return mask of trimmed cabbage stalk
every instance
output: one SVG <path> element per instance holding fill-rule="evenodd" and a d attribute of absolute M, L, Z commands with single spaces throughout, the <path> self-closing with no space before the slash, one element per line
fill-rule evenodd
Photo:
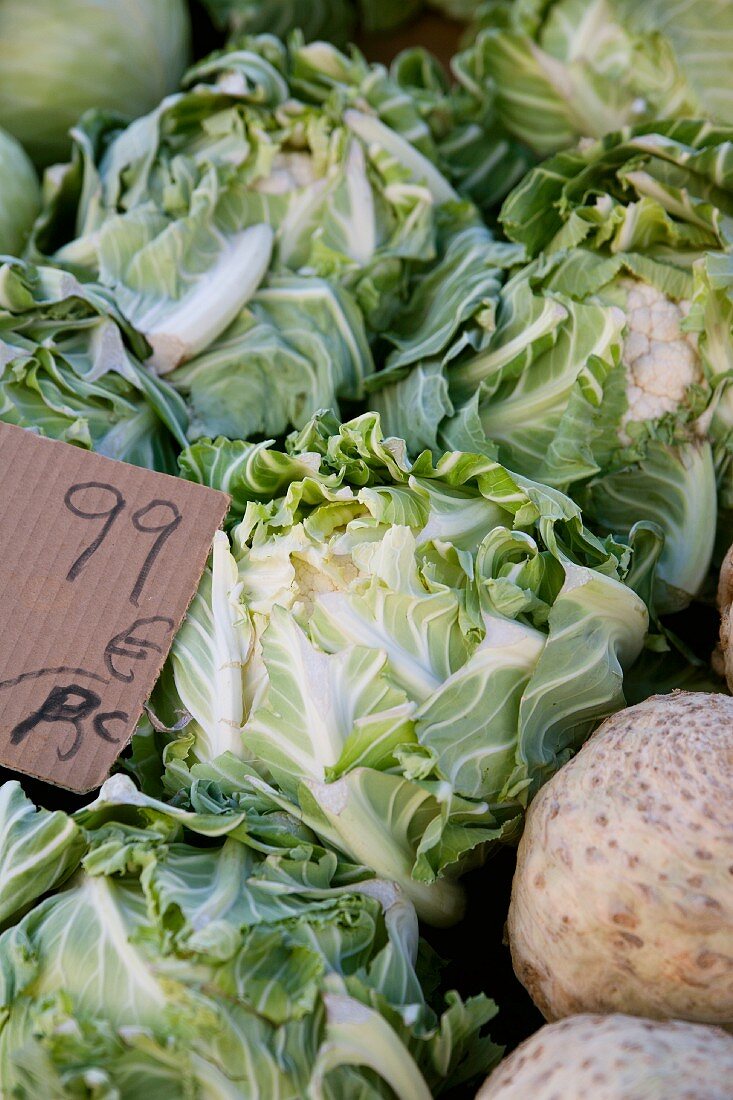
<path fill-rule="evenodd" d="M 160 98 L 175 88 L 188 63 L 190 28 L 186 0 L 157 0 L 153 3 L 141 3 L 137 0 L 64 0 L 63 5 L 54 0 L 2 0 L 0 7 L 0 40 L 4 44 L 0 64 L 0 116 L 4 127 L 21 140 L 37 164 L 44 166 L 69 154 L 69 130 L 87 109 L 117 111 L 131 119 L 151 109 Z"/>
<path fill-rule="evenodd" d="M 507 234 L 526 253 L 527 264 L 505 254 L 506 247 L 489 240 L 455 268 L 456 235 L 432 274 L 419 285 L 401 323 L 388 336 L 397 347 L 375 384 L 386 388 L 372 399 L 390 432 L 404 434 L 411 449 L 452 447 L 484 449 L 518 472 L 572 493 L 595 528 L 627 537 L 639 519 L 656 525 L 665 536 L 655 595 L 658 612 L 677 611 L 697 595 L 706 579 L 714 551 L 718 506 L 722 524 L 731 507 L 733 316 L 733 276 L 727 254 L 731 241 L 729 172 L 733 164 L 733 130 L 716 129 L 701 121 L 659 123 L 585 144 L 534 169 L 506 200 L 500 217 Z M 461 328 L 442 341 L 417 341 L 411 318 L 441 314 L 441 275 L 457 270 L 450 284 L 454 301 L 471 302 L 472 286 L 493 267 L 497 288 L 486 301 L 466 309 Z"/>
<path fill-rule="evenodd" d="M 342 425 L 327 417 L 316 418 L 279 453 L 270 443 L 200 441 L 181 457 L 183 475 L 231 493 L 234 529 L 217 535 L 211 564 L 177 638 L 151 706 L 160 726 L 173 730 L 162 745 L 166 790 L 184 800 L 201 783 L 209 790 L 252 789 L 281 809 L 295 814 L 335 849 L 399 885 L 428 923 L 447 925 L 461 916 L 463 898 L 455 878 L 493 842 L 515 829 L 528 798 L 581 743 L 602 717 L 624 705 L 623 674 L 642 650 L 648 619 L 645 604 L 625 582 L 630 562 L 629 549 L 593 537 L 584 527 L 578 507 L 560 493 L 513 475 L 495 461 L 472 453 L 450 452 L 434 463 L 427 452 L 411 463 L 402 440 L 384 438 L 374 413 Z"/>

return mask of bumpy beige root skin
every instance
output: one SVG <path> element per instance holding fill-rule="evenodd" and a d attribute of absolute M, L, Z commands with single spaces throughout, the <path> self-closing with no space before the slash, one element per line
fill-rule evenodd
<path fill-rule="evenodd" d="M 530 806 L 513 885 L 508 925 L 514 970 L 546 1018 L 552 1020 L 583 1012 L 622 1012 L 659 1019 L 672 1018 L 718 1024 L 733 1030 L 733 699 L 723 695 L 678 692 L 653 698 L 608 718 L 577 756 L 554 776 Z"/>
<path fill-rule="evenodd" d="M 644 1100 L 731 1100 L 733 1096 L 733 1038 L 717 1028 L 680 1022 L 663 1023 L 621 1015 L 580 1015 L 543 1027 L 499 1066 L 478 1092 L 476 1100 Z"/>
<path fill-rule="evenodd" d="M 713 657 L 713 665 L 718 674 L 726 678 L 729 689 L 733 690 L 733 546 L 731 546 L 722 564 L 718 588 L 717 600 L 721 615 L 719 642 Z"/>

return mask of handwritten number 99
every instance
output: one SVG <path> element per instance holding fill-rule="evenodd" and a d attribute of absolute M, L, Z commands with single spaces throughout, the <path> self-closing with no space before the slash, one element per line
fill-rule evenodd
<path fill-rule="evenodd" d="M 93 522 L 102 520 L 102 525 L 93 541 L 82 551 L 72 564 L 67 574 L 67 580 L 74 581 L 81 573 L 108 536 L 115 522 L 126 507 L 126 502 L 119 490 L 109 484 L 97 482 L 88 482 L 72 486 L 65 495 L 64 504 L 75 516 Z M 135 581 L 129 599 L 134 606 L 138 606 L 140 596 L 157 557 L 167 540 L 180 524 L 182 518 L 176 505 L 171 501 L 155 499 L 134 512 L 130 518 L 135 529 L 142 534 L 156 536 Z M 97 490 L 105 495 L 106 501 L 97 503 L 94 507 L 84 507 L 83 494 L 88 490 Z"/>

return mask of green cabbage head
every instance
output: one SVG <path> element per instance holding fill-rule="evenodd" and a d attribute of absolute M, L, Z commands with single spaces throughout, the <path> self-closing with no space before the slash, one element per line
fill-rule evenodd
<path fill-rule="evenodd" d="M 453 20 L 470 20 L 481 7 L 480 0 L 427 0 L 427 4 L 420 0 L 202 0 L 215 24 L 222 29 L 228 29 L 234 34 L 266 32 L 284 37 L 296 29 L 302 32 L 307 40 L 323 39 L 343 46 L 354 36 L 358 29 L 371 33 L 387 33 L 415 19 L 426 8 L 437 10 Z"/>
<path fill-rule="evenodd" d="M 75 130 L 72 162 L 46 174 L 45 207 L 34 234 L 34 254 L 108 288 L 121 312 L 151 345 L 149 364 L 184 396 L 191 407 L 190 437 L 276 435 L 304 425 L 317 410 L 363 398 L 364 381 L 374 370 L 372 346 L 402 307 L 409 280 L 432 266 L 444 221 L 477 221 L 477 211 L 459 197 L 426 154 L 404 136 L 409 131 L 429 142 L 429 136 L 406 96 L 399 97 L 382 72 L 323 43 L 304 47 L 265 34 L 200 62 L 185 76 L 184 89 L 126 127 L 112 113 L 88 113 Z"/>
<path fill-rule="evenodd" d="M 316 417 L 281 453 L 268 444 L 202 440 L 181 456 L 186 476 L 230 491 L 238 524 L 215 540 L 212 562 L 175 643 L 152 707 L 158 718 L 181 733 L 165 747 L 168 786 L 181 797 L 207 783 L 220 790 L 255 789 L 301 819 L 332 847 L 402 887 L 424 920 L 443 926 L 461 917 L 460 872 L 518 819 L 529 795 L 579 746 L 600 718 L 624 705 L 623 674 L 641 651 L 647 626 L 646 606 L 629 585 L 629 550 L 588 534 L 577 506 L 560 493 L 515 476 L 486 456 L 453 451 L 433 463 L 428 452 L 410 463 L 402 440 L 382 437 L 378 416 L 369 413 L 340 426 L 330 417 Z"/>
<path fill-rule="evenodd" d="M 657 118 L 676 118 L 692 115 L 726 123 L 733 123 L 733 100 L 728 76 L 733 55 L 733 7 L 725 0 L 559 0 L 488 0 L 479 11 L 477 22 L 480 31 L 474 43 L 455 59 L 454 70 L 462 87 L 492 107 L 498 122 L 535 152 L 544 156 L 573 144 L 580 137 L 599 137 L 616 129 Z"/>
<path fill-rule="evenodd" d="M 128 117 L 140 116 L 177 85 L 188 61 L 189 19 L 185 0 L 156 0 L 142 4 L 139 0 L 51 0 L 0 0 L 0 117 L 4 126 L 26 146 L 37 165 L 47 165 L 69 153 L 68 130 L 88 108 L 116 110 Z"/>
<path fill-rule="evenodd" d="M 482 1031 L 497 1009 L 483 994 L 465 1001 L 450 992 L 439 1016 L 427 1001 L 418 971 L 425 973 L 414 908 L 394 884 L 377 880 L 319 847 L 297 821 L 279 813 L 259 812 L 255 799 L 236 813 L 236 832 L 217 844 L 217 819 L 206 813 L 185 813 L 143 796 L 126 776 L 116 775 L 105 784 L 97 800 L 74 816 L 34 808 L 15 781 L 0 786 L 0 909 L 5 927 L 0 939 L 0 1068 L 3 1095 L 26 1100 L 42 1096 L 132 1100 L 145 1094 L 160 1100 L 239 1100 L 245 1098 L 335 1100 L 345 1097 L 427 1100 L 489 1070 L 501 1052 Z M 427 976 L 431 988 L 439 976 L 432 965 Z"/>
<path fill-rule="evenodd" d="M 34 168 L 20 144 L 8 134 L 0 129 L 0 254 L 19 255 L 40 207 L 40 189 Z"/>
<path fill-rule="evenodd" d="M 33 266 L 7 257 L 0 257 L 0 421 L 140 466 L 175 473 L 178 448 L 185 443 L 187 418 L 184 403 L 176 392 L 142 365 L 140 357 L 146 355 L 146 343 L 127 325 L 102 288 L 91 283 L 81 284 L 74 276 L 55 268 Z"/>

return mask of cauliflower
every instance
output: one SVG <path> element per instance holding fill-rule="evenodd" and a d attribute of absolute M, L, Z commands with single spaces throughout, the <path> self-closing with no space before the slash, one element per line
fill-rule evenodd
<path fill-rule="evenodd" d="M 578 1015 L 542 1028 L 515 1051 L 497 1068 L 477 1094 L 476 1100 L 589 1100 L 702 1100 L 731 1100 L 730 1082 L 733 1078 L 733 1038 L 719 1029 L 676 1021 L 663 1023 L 624 1015 Z"/>
<path fill-rule="evenodd" d="M 311 185 L 319 178 L 314 169 L 313 158 L 310 153 L 296 150 L 284 150 L 277 153 L 274 159 L 272 169 L 269 175 L 255 181 L 251 186 L 253 190 L 263 194 L 284 195 Z"/>
<path fill-rule="evenodd" d="M 621 440 L 629 444 L 630 439 L 624 428 L 630 421 L 657 420 L 666 413 L 674 413 L 682 403 L 690 386 L 704 379 L 695 335 L 683 332 L 681 324 L 689 311 L 690 303 L 685 301 L 676 303 L 652 285 L 638 280 L 624 279 L 620 281 L 627 294 L 626 312 L 627 333 L 622 352 L 622 360 L 627 372 L 627 391 L 628 407 L 622 423 Z"/>

